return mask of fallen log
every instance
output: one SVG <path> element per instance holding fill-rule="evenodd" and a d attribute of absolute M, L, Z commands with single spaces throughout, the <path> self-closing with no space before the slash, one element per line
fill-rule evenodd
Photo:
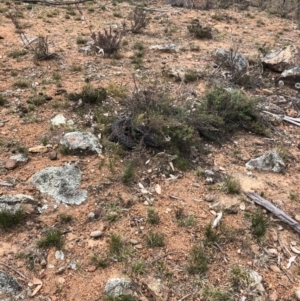
<path fill-rule="evenodd" d="M 245 192 L 246 195 L 257 204 L 263 207 L 272 213 L 277 217 L 283 222 L 287 224 L 300 234 L 300 223 L 299 223 L 284 212 L 280 209 L 278 208 L 269 201 L 263 198 L 259 195 L 257 193 L 251 192 Z"/>

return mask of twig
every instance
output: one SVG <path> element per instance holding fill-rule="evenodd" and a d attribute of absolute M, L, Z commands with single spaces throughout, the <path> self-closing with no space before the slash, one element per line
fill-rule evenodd
<path fill-rule="evenodd" d="M 0 186 L 5 186 L 9 187 L 13 186 L 13 184 L 6 182 L 0 181 Z"/>
<path fill-rule="evenodd" d="M 169 255 L 175 254 L 177 253 L 181 253 L 185 255 L 186 254 L 182 251 L 171 251 L 173 252 L 169 252 L 161 256 L 160 256 L 153 260 L 147 263 L 149 265 L 150 265 Z"/>
<path fill-rule="evenodd" d="M 166 10 L 162 9 L 148 8 L 142 6 L 128 5 L 120 5 L 123 7 L 132 7 L 140 9 L 147 11 L 151 11 L 162 12 L 169 12 L 169 9 L 164 9 Z"/>
<path fill-rule="evenodd" d="M 15 272 L 23 278 L 26 279 L 25 275 L 24 275 L 20 272 L 4 263 L 0 261 L 0 265 L 2 265 L 8 268 L 9 269 L 10 269 Z"/>
<path fill-rule="evenodd" d="M 46 5 L 47 6 L 53 6 L 68 5 L 84 3 L 92 0 L 83 0 L 73 1 L 67 2 L 69 1 L 63 2 L 53 2 L 45 0 L 22 0 L 22 2 L 27 3 L 41 3 Z"/>
<path fill-rule="evenodd" d="M 221 253 L 222 253 L 224 261 L 227 263 L 228 261 L 226 257 L 226 255 L 222 248 L 220 247 L 218 243 L 214 243 L 214 246 L 218 248 Z"/>
<path fill-rule="evenodd" d="M 192 295 L 192 293 L 188 293 L 188 294 L 184 296 L 180 299 L 177 301 L 182 301 L 186 299 L 187 298 Z"/>

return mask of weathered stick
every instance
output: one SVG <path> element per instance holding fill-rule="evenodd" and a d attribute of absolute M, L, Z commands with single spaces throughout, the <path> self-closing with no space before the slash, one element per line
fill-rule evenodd
<path fill-rule="evenodd" d="M 263 198 L 259 195 L 257 193 L 251 192 L 246 192 L 245 194 L 258 205 L 262 206 L 272 213 L 282 221 L 287 224 L 300 234 L 300 223 L 299 223 L 295 220 L 289 216 L 280 209 L 278 208 L 269 201 Z"/>
<path fill-rule="evenodd" d="M 299 118 L 293 118 L 288 116 L 284 116 L 283 120 L 287 122 L 291 123 L 297 126 L 300 126 L 300 122 Z"/>
<path fill-rule="evenodd" d="M 87 2 L 92 0 L 86 0 L 70 1 L 54 2 L 43 0 L 21 0 L 22 2 L 27 3 L 33 3 L 35 4 L 40 3 L 44 4 L 48 6 L 56 6 L 65 5 L 78 4 Z"/>

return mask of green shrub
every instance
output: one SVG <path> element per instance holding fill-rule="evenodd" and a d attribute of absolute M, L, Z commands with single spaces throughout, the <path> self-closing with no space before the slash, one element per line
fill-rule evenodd
<path fill-rule="evenodd" d="M 8 57 L 14 58 L 18 58 L 27 54 L 27 51 L 25 50 L 14 50 L 8 53 Z"/>
<path fill-rule="evenodd" d="M 241 186 L 239 180 L 234 178 L 231 176 L 226 176 L 224 183 L 226 192 L 230 194 L 240 194 L 241 192 Z"/>
<path fill-rule="evenodd" d="M 266 232 L 268 223 L 263 214 L 259 213 L 256 213 L 251 216 L 251 220 L 252 232 L 258 239 L 264 236 Z"/>
<path fill-rule="evenodd" d="M 53 229 L 46 232 L 43 238 L 42 238 L 37 242 L 37 246 L 41 248 L 56 247 L 60 250 L 63 246 L 64 245 L 63 234 L 60 230 L 56 229 Z"/>
<path fill-rule="evenodd" d="M 208 259 L 203 248 L 197 245 L 194 245 L 189 254 L 188 261 L 187 269 L 188 273 L 193 274 L 204 274 L 208 269 Z"/>
<path fill-rule="evenodd" d="M 107 95 L 107 93 L 105 89 L 100 87 L 101 88 L 95 88 L 88 84 L 81 89 L 83 90 L 79 93 L 69 93 L 68 95 L 68 99 L 76 101 L 80 99 L 85 103 L 98 104 L 102 103 L 102 101 L 106 99 Z"/>
<path fill-rule="evenodd" d="M 7 99 L 0 93 L 0 106 L 3 106 L 6 102 L 7 104 Z"/>
<path fill-rule="evenodd" d="M 165 245 L 164 239 L 164 235 L 156 232 L 150 231 L 149 232 L 146 236 L 146 241 L 147 245 L 149 248 L 162 247 Z"/>
<path fill-rule="evenodd" d="M 151 225 L 155 225 L 159 224 L 160 220 L 160 218 L 158 214 L 155 210 L 154 208 L 148 208 L 147 216 L 147 220 Z"/>
<path fill-rule="evenodd" d="M 26 215 L 23 209 L 21 208 L 18 209 L 14 211 L 8 210 L 0 210 L 0 228 L 4 230 L 7 230 L 16 226 L 22 222 L 25 219 Z"/>

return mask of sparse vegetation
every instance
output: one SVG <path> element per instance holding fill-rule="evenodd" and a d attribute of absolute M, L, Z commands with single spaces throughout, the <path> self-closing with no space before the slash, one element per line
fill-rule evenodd
<path fill-rule="evenodd" d="M 121 237 L 120 235 L 113 233 L 110 238 L 108 242 L 109 248 L 109 254 L 115 258 L 119 261 L 122 261 L 130 252 L 129 248 Z"/>
<path fill-rule="evenodd" d="M 230 194 L 240 194 L 241 192 L 241 186 L 239 180 L 231 176 L 226 176 L 224 183 L 225 191 Z"/>
<path fill-rule="evenodd" d="M 135 167 L 133 163 L 128 163 L 125 167 L 125 168 L 122 179 L 123 184 L 128 185 L 129 185 L 133 182 L 135 175 Z"/>
<path fill-rule="evenodd" d="M 154 208 L 148 208 L 147 215 L 147 219 L 148 223 L 152 224 L 150 225 L 155 225 L 159 224 L 160 220 L 159 214 L 157 212 Z"/>
<path fill-rule="evenodd" d="M 239 292 L 242 290 L 247 288 L 249 284 L 250 278 L 248 274 L 244 268 L 237 266 L 233 266 L 230 272 L 231 287 L 234 292 Z"/>
<path fill-rule="evenodd" d="M 189 254 L 188 261 L 187 269 L 188 273 L 193 274 L 198 274 L 203 275 L 208 269 L 208 259 L 205 253 L 205 251 L 201 246 L 197 245 L 196 245 L 194 246 L 193 246 Z"/>
<path fill-rule="evenodd" d="M 59 220 L 61 224 L 66 224 L 70 223 L 73 219 L 74 218 L 70 215 L 66 214 L 60 214 L 59 216 Z"/>
<path fill-rule="evenodd" d="M 151 248 L 162 247 L 165 245 L 164 238 L 166 237 L 162 234 L 157 232 L 149 231 L 149 232 L 146 236 L 146 241 L 147 247 Z"/>
<path fill-rule="evenodd" d="M 69 100 L 78 101 L 80 98 L 83 102 L 84 103 L 99 104 L 106 99 L 107 95 L 107 93 L 105 89 L 100 87 L 99 88 L 95 88 L 90 84 L 88 84 L 83 87 L 81 92 L 79 93 L 70 93 L 68 94 L 68 98 Z"/>
<path fill-rule="evenodd" d="M 27 54 L 27 51 L 25 50 L 14 50 L 8 53 L 8 57 L 15 58 L 15 59 L 25 55 Z"/>
<path fill-rule="evenodd" d="M 0 229 L 7 231 L 8 230 L 20 224 L 25 219 L 26 215 L 23 209 L 24 208 L 20 208 L 16 210 L 0 209 Z"/>
<path fill-rule="evenodd" d="M 0 106 L 2 106 L 6 104 L 7 103 L 7 99 L 0 93 Z"/>
<path fill-rule="evenodd" d="M 52 229 L 52 230 L 47 231 L 41 239 L 37 242 L 37 246 L 40 248 L 57 247 L 55 248 L 61 249 L 63 246 L 64 245 L 63 234 L 60 230 L 56 229 Z"/>
<path fill-rule="evenodd" d="M 268 223 L 266 219 L 263 215 L 262 213 L 256 212 L 251 216 L 251 220 L 252 232 L 258 239 L 262 238 L 265 234 L 266 232 Z"/>
<path fill-rule="evenodd" d="M 202 296 L 204 297 L 206 301 L 233 301 L 234 299 L 231 293 L 224 291 L 214 287 L 205 287 L 202 292 Z"/>
<path fill-rule="evenodd" d="M 17 80 L 13 83 L 13 85 L 14 87 L 19 88 L 28 88 L 30 85 L 29 81 L 24 79 L 19 79 Z"/>
<path fill-rule="evenodd" d="M 91 260 L 90 258 L 92 264 L 99 268 L 102 268 L 103 269 L 109 266 L 109 260 L 106 254 L 104 256 L 100 256 L 100 255 L 95 254 L 91 256 Z"/>
<path fill-rule="evenodd" d="M 148 17 L 148 14 L 146 10 L 145 10 L 141 7 L 135 7 L 132 14 L 131 27 L 131 32 L 135 34 L 140 33 L 142 29 L 143 29 L 148 25 L 150 21 L 150 17 Z"/>

